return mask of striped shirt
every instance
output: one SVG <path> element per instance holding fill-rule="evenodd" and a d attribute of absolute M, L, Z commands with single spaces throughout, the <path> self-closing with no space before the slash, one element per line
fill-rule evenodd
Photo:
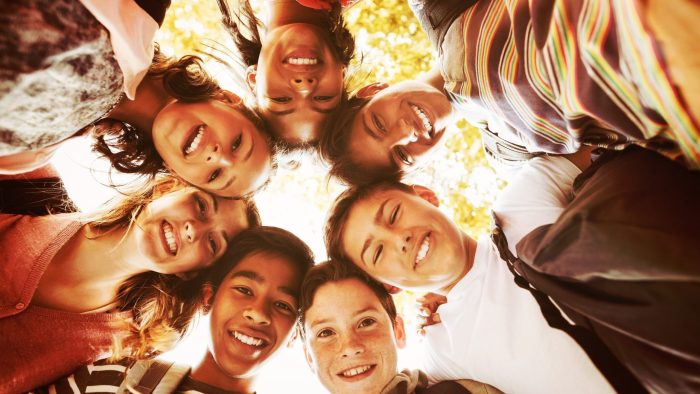
<path fill-rule="evenodd" d="M 124 381 L 131 361 L 127 358 L 112 362 L 105 359 L 83 366 L 70 375 L 60 379 L 47 386 L 31 391 L 30 394 L 105 394 L 116 393 Z M 190 378 L 189 373 L 182 377 L 174 377 L 181 380 L 178 384 L 176 379 L 177 388 L 174 394 L 237 394 L 233 392 L 227 391 Z M 167 375 L 162 379 L 167 379 Z"/>
<path fill-rule="evenodd" d="M 674 159 L 683 154 L 690 167 L 700 168 L 700 132 L 689 113 L 676 87 L 671 81 L 657 44 L 645 28 L 633 0 L 481 0 L 469 8 L 451 24 L 442 42 L 433 44 L 437 47 L 446 91 L 456 107 L 461 110 L 477 125 L 498 117 L 503 128 L 528 150 L 555 153 L 574 153 L 582 143 L 612 149 L 621 149 L 633 143 L 658 151 Z M 414 12 L 419 15 L 421 10 L 414 6 Z"/>

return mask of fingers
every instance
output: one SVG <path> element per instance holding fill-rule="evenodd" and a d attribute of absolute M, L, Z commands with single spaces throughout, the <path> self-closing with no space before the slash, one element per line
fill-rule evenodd
<path fill-rule="evenodd" d="M 417 333 L 420 335 L 425 335 L 425 327 L 441 323 L 441 319 L 438 313 L 432 313 L 426 316 L 418 316 L 418 328 Z"/>

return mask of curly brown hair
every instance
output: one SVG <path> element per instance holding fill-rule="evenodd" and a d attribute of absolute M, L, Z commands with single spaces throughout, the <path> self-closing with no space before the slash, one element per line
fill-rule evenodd
<path fill-rule="evenodd" d="M 109 118 L 105 118 L 96 123 L 93 132 L 94 139 L 93 150 L 110 161 L 113 168 L 121 172 L 140 174 L 153 177 L 157 174 L 167 172 L 163 161 L 154 144 L 151 130 L 140 130 L 127 123 Z M 179 101 L 189 103 L 200 102 L 218 98 L 222 90 L 218 83 L 205 69 L 202 59 L 198 56 L 188 55 L 178 58 L 169 57 L 163 54 L 156 45 L 153 61 L 145 78 L 155 80 L 160 80 L 166 93 Z M 232 105 L 248 119 L 271 141 L 270 135 L 266 126 L 259 115 L 242 103 Z"/>

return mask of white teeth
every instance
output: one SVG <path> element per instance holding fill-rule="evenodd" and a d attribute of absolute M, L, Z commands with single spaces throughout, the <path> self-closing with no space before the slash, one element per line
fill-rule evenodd
<path fill-rule="evenodd" d="M 411 105 L 411 107 L 423 124 L 424 131 L 430 132 L 433 128 L 433 126 L 430 121 L 430 120 L 426 114 L 425 114 L 421 108 L 415 105 Z"/>
<path fill-rule="evenodd" d="M 163 221 L 162 230 L 165 237 L 168 248 L 171 253 L 174 254 L 177 252 L 177 244 L 176 244 L 172 226 L 168 223 Z"/>
<path fill-rule="evenodd" d="M 415 263 L 416 264 L 417 264 L 423 260 L 427 254 L 429 250 L 430 244 L 430 236 L 426 236 L 416 256 Z"/>
<path fill-rule="evenodd" d="M 264 344 L 264 340 L 257 338 L 251 337 L 236 331 L 232 332 L 233 337 L 240 341 L 241 342 L 248 345 L 258 347 L 262 346 Z"/>
<path fill-rule="evenodd" d="M 318 59 L 316 58 L 289 58 L 287 61 L 288 64 L 299 65 L 314 65 L 318 64 Z"/>
<path fill-rule="evenodd" d="M 366 366 L 355 367 L 357 368 L 352 368 L 343 372 L 342 371 L 342 375 L 346 377 L 350 377 L 358 375 L 365 372 L 371 368 L 371 366 L 369 365 L 364 365 Z"/>
<path fill-rule="evenodd" d="M 185 154 L 189 154 L 195 151 L 198 147 L 202 139 L 203 133 L 204 125 L 202 125 L 197 128 L 197 134 L 189 145 L 184 150 Z"/>

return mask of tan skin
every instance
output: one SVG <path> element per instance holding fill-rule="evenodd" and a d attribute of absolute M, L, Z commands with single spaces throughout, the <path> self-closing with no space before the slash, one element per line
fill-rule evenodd
<path fill-rule="evenodd" d="M 263 40 L 262 50 L 257 64 L 247 68 L 247 84 L 256 97 L 262 114 L 277 136 L 291 143 L 311 142 L 317 139 L 321 125 L 327 114 L 339 104 L 343 87 L 344 66 L 334 57 L 326 40 L 327 29 L 319 24 L 318 20 L 327 20 L 328 16 L 327 12 L 308 8 L 299 4 L 295 1 L 266 1 L 269 18 L 266 22 L 268 34 Z M 289 58 L 314 58 L 317 64 L 297 65 L 289 63 Z"/>
<path fill-rule="evenodd" d="M 217 209 L 213 207 L 213 197 L 193 188 L 187 188 L 170 194 L 169 198 L 178 197 L 178 203 L 163 206 L 160 211 L 169 213 L 141 214 L 130 228 L 120 227 L 98 234 L 84 226 L 59 250 L 49 264 L 39 283 L 31 302 L 35 305 L 70 312 L 81 313 L 109 310 L 115 301 L 118 289 L 125 280 L 139 273 L 155 271 L 167 274 L 179 274 L 202 268 L 210 264 L 224 252 L 228 240 L 248 225 L 244 215 L 245 205 L 242 201 L 217 199 Z M 170 256 L 164 249 L 168 247 L 161 239 L 161 221 L 166 221 L 172 225 L 172 233 L 177 241 L 177 253 Z M 201 215 L 191 207 L 197 207 L 195 197 L 204 196 L 201 202 L 206 205 L 207 212 Z M 149 205 L 143 212 L 156 210 Z"/>

